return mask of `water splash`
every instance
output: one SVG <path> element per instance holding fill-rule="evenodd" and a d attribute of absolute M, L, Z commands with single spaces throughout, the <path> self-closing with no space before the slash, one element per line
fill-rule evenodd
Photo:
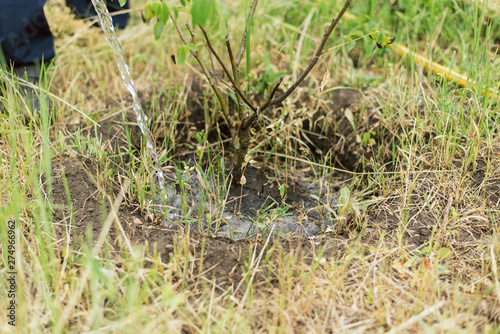
<path fill-rule="evenodd" d="M 156 153 L 154 145 L 146 125 L 148 120 L 140 105 L 136 88 L 134 83 L 130 75 L 129 67 L 126 63 L 122 45 L 115 32 L 112 20 L 104 0 L 91 0 L 94 6 L 98 15 L 106 40 L 113 51 L 113 55 L 119 69 L 123 82 L 133 99 L 133 109 L 135 113 L 139 127 L 144 137 L 147 149 L 154 161 L 157 172 L 157 178 L 158 186 L 164 198 L 161 200 L 169 207 L 173 207 L 177 208 L 179 205 L 179 200 L 174 191 L 166 184 L 164 175 Z M 165 225 L 173 221 L 178 215 L 170 211 L 166 216 Z"/>

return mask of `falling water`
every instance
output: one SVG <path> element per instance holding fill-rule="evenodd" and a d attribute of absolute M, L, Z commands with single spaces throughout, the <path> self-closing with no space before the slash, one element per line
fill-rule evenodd
<path fill-rule="evenodd" d="M 162 202 L 166 204 L 170 208 L 178 208 L 180 204 L 179 196 L 171 189 L 170 185 L 165 183 L 165 177 L 161 169 L 155 149 L 154 145 L 146 125 L 147 121 L 147 117 L 141 108 L 135 86 L 130 76 L 129 68 L 125 61 L 123 49 L 121 44 L 115 32 L 111 17 L 105 4 L 105 0 L 91 0 L 96 10 L 107 41 L 113 51 L 114 57 L 120 71 L 124 83 L 133 98 L 133 109 L 136 115 L 138 124 L 144 137 L 148 152 L 153 158 L 157 171 L 158 185 L 163 196 L 159 196 Z M 254 225 L 255 221 L 251 219 L 250 220 L 233 215 L 232 212 L 224 210 L 224 216 L 227 220 L 228 225 L 220 229 L 221 235 L 227 236 L 237 239 L 244 238 L 249 235 L 266 232 L 257 229 Z M 287 233 L 293 230 L 299 235 L 312 236 L 320 234 L 318 229 L 312 224 L 306 221 L 299 224 L 295 222 L 303 219 L 296 216 L 292 216 L 288 215 L 283 218 L 283 222 L 278 223 L 274 221 L 270 231 L 274 230 L 280 233 Z M 167 212 L 165 216 L 164 225 L 170 224 L 177 216 L 177 210 Z"/>
<path fill-rule="evenodd" d="M 113 52 L 114 58 L 117 64 L 125 86 L 130 93 L 133 99 L 133 109 L 136 115 L 137 121 L 145 140 L 148 152 L 152 156 L 157 170 L 157 181 L 161 192 L 164 196 L 163 200 L 167 205 L 177 207 L 178 205 L 178 200 L 176 195 L 172 189 L 166 185 L 165 178 L 160 164 L 150 135 L 146 124 L 148 120 L 140 105 L 136 89 L 133 80 L 131 79 L 129 67 L 126 63 L 122 46 L 115 32 L 111 17 L 104 0 L 91 0 L 96 10 L 106 39 Z M 175 213 L 169 213 L 166 218 L 165 225 L 177 217 Z"/>

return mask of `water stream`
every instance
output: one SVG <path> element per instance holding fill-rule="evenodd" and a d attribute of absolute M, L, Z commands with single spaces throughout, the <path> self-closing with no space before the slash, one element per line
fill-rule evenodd
<path fill-rule="evenodd" d="M 337 201 L 336 195 L 331 199 L 323 193 L 320 197 L 324 198 L 316 209 L 313 208 L 316 200 L 305 200 L 303 204 L 308 210 L 310 218 L 304 220 L 304 216 L 300 210 L 286 215 L 277 219 L 266 219 L 266 224 L 255 224 L 256 219 L 234 214 L 229 205 L 215 210 L 209 204 L 208 208 L 211 217 L 224 217 L 225 225 L 216 231 L 220 236 L 230 237 L 236 240 L 260 233 L 264 235 L 272 231 L 277 234 L 289 234 L 307 236 L 314 236 L 320 233 L 318 225 L 320 221 L 334 227 L 333 217 L 320 207 L 335 205 Z M 140 105 L 136 88 L 130 74 L 129 68 L 126 63 L 122 46 L 115 32 L 111 17 L 109 13 L 104 0 L 92 0 L 107 41 L 113 51 L 114 57 L 120 71 L 124 84 L 133 98 L 133 108 L 149 154 L 153 158 L 157 175 L 157 183 L 160 190 L 160 195 L 154 194 L 155 202 L 162 204 L 165 209 L 160 210 L 164 215 L 163 221 L 165 226 L 172 224 L 179 215 L 180 198 L 173 189 L 173 182 L 167 183 L 156 153 L 154 143 L 151 138 L 147 125 L 148 120 Z M 200 194 L 205 187 L 200 187 L 198 178 L 188 176 L 188 182 L 192 192 L 192 198 L 187 198 L 189 207 L 195 208 L 199 205 L 203 205 L 200 201 Z M 305 183 L 303 187 L 313 194 L 318 195 L 319 188 L 311 184 Z M 210 230 L 214 227 L 211 219 L 202 219 L 205 228 Z M 260 195 L 254 194 L 257 202 Z M 259 203 L 254 209 L 264 205 Z M 197 227 L 193 225 L 193 230 L 197 232 Z M 207 209 L 206 204 L 202 211 Z M 219 187 L 225 185 L 214 185 Z M 206 195 L 201 197 L 206 199 Z M 325 219 L 320 217 L 330 217 Z"/>
<path fill-rule="evenodd" d="M 155 164 L 157 176 L 157 181 L 160 192 L 163 196 L 162 201 L 168 207 L 178 207 L 178 197 L 172 189 L 172 186 L 165 182 L 165 177 L 158 159 L 153 141 L 150 135 L 147 125 L 148 117 L 144 114 L 139 101 L 137 91 L 130 75 L 130 71 L 128 65 L 126 64 L 124 52 L 120 41 L 115 32 L 112 20 L 104 0 L 91 0 L 97 12 L 106 40 L 113 51 L 113 55 L 119 69 L 123 82 L 133 99 L 133 107 L 137 120 L 138 125 L 143 135 L 147 150 L 153 159 Z M 164 222 L 165 225 L 173 221 L 178 214 L 173 211 L 169 211 L 166 216 Z"/>

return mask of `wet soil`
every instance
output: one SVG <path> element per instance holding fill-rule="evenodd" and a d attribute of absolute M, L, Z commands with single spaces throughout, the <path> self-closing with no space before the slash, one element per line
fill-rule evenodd
<path fill-rule="evenodd" d="M 224 180 L 223 175 L 202 175 L 200 171 L 188 173 L 184 178 L 183 187 L 188 189 L 186 198 L 187 206 L 191 210 L 192 230 L 197 231 L 214 233 L 219 236 L 229 237 L 235 240 L 259 237 L 265 237 L 271 233 L 273 237 L 286 235 L 291 236 L 310 237 L 317 236 L 327 227 L 334 229 L 336 225 L 334 218 L 325 208 L 335 206 L 338 199 L 336 192 L 328 194 L 327 188 L 321 189 L 318 182 L 314 183 L 308 182 L 299 177 L 281 185 L 275 180 L 268 180 L 261 169 L 249 165 L 244 172 L 248 183 L 244 186 L 230 186 Z M 179 223 L 175 221 L 164 220 L 166 226 Z M 214 201 L 214 197 L 219 200 Z"/>
<path fill-rule="evenodd" d="M 164 263 L 169 263 L 171 253 L 180 252 L 178 246 L 184 238 L 189 237 L 189 250 L 196 260 L 192 269 L 193 273 L 203 272 L 208 279 L 214 278 L 221 289 L 230 286 L 236 287 L 243 280 L 242 273 L 249 263 L 252 252 L 260 252 L 266 243 L 266 238 L 260 236 L 252 240 L 241 240 L 237 241 L 211 233 L 204 234 L 194 233 L 189 234 L 180 224 L 165 228 L 160 219 L 153 219 L 141 212 L 136 204 L 125 199 L 119 209 L 118 214 L 122 226 L 132 245 L 148 245 L 151 254 L 155 248 Z M 69 241 L 77 249 L 89 239 L 96 241 L 110 208 L 109 199 L 102 193 L 116 196 L 120 188 L 116 185 L 97 185 L 94 176 L 101 172 L 95 160 L 81 157 L 61 156 L 53 160 L 53 190 L 52 195 L 55 203 L 54 218 L 58 240 Z M 369 245 L 374 245 L 384 238 L 387 245 L 397 245 L 397 232 L 400 228 L 401 213 L 392 211 L 390 207 L 374 207 L 367 216 L 365 225 L 339 233 L 327 233 L 311 238 L 284 238 L 274 239 L 268 246 L 278 242 L 285 253 L 292 249 L 306 262 L 310 262 L 318 251 L 326 249 L 325 257 L 341 259 L 349 244 L 357 240 Z M 428 243 L 432 235 L 436 220 L 433 214 L 421 210 L 409 212 L 409 223 L 404 233 L 404 242 L 410 251 Z M 470 221 L 465 223 L 457 236 L 449 241 L 449 247 L 457 251 L 467 251 L 467 242 L 490 233 L 488 223 Z M 112 251 L 120 248 L 120 233 L 114 226 L 109 233 L 109 246 Z M 259 276 L 255 279 L 260 281 L 273 280 L 269 277 Z M 71 206 L 68 205 L 65 182 L 71 199 Z M 194 284 L 196 280 L 194 275 L 186 281 Z"/>
<path fill-rule="evenodd" d="M 311 261 L 315 252 L 326 248 L 326 256 L 341 258 L 349 242 L 356 240 L 369 244 L 376 244 L 382 239 L 391 244 L 397 244 L 403 218 L 398 203 L 372 207 L 362 220 L 363 224 L 346 225 L 340 230 L 318 208 L 318 201 L 311 200 L 311 194 L 324 198 L 318 191 L 318 184 L 309 183 L 307 173 L 285 180 L 273 178 L 273 171 L 266 170 L 267 177 L 263 177 L 258 164 L 249 166 L 247 172 L 247 184 L 243 187 L 228 187 L 227 211 L 219 212 L 211 207 L 193 210 L 195 220 L 211 211 L 212 217 L 219 217 L 218 231 L 206 228 L 203 233 L 190 233 L 180 223 L 165 228 L 161 219 L 148 212 L 142 212 L 132 198 L 127 197 L 119 208 L 120 221 L 132 245 L 148 245 L 150 250 L 157 249 L 163 262 L 169 262 L 171 253 L 179 251 L 177 245 L 185 238 L 190 238 L 189 249 L 196 260 L 192 272 L 203 272 L 206 277 L 215 279 L 219 287 L 236 286 L 244 279 L 241 274 L 248 263 L 251 252 L 260 251 L 266 242 L 266 232 L 272 225 L 251 231 L 252 240 L 233 240 L 227 236 L 235 237 L 234 231 L 248 223 L 248 217 L 260 223 L 279 222 L 281 227 L 294 227 L 280 230 L 281 234 L 288 237 L 275 239 L 271 243 L 279 243 L 284 250 L 293 249 L 300 253 L 304 261 Z M 111 184 L 98 184 L 95 176 L 106 172 L 110 166 L 96 159 L 73 154 L 59 156 L 53 162 L 53 188 L 52 193 L 55 204 L 54 219 L 59 240 L 68 240 L 72 243 L 81 244 L 89 237 L 96 241 L 109 210 L 110 204 L 120 190 L 120 168 L 129 161 L 124 158 L 118 159 L 117 151 L 125 147 L 124 126 L 121 114 L 103 121 L 97 133 L 109 144 L 110 157 L 114 155 L 115 175 Z M 333 165 L 355 171 L 361 168 L 360 159 L 384 150 L 378 149 L 392 139 L 383 135 L 377 113 L 369 110 L 360 116 L 361 93 L 350 89 L 339 89 L 330 93 L 331 100 L 304 124 L 302 134 L 317 156 L 333 152 L 336 157 Z M 408 224 L 403 232 L 404 243 L 411 249 L 416 249 L 429 242 L 438 218 L 435 213 L 424 210 L 409 211 Z M 179 120 L 177 137 L 185 141 L 195 141 L 186 134 L 194 136 L 197 130 L 205 127 L 200 116 L 201 109 L 192 105 L 191 118 Z M 459 229 L 457 236 L 449 239 L 450 248 L 460 247 L 456 244 L 490 233 L 470 222 L 471 229 Z M 371 145 L 359 145 L 357 134 L 376 129 L 376 134 Z M 111 249 L 119 249 L 120 232 L 112 228 L 108 239 Z M 358 116 L 358 131 L 353 131 L 346 109 Z M 332 184 L 335 191 L 345 184 L 345 175 L 339 174 L 332 177 L 338 184 Z M 135 138 L 140 138 L 138 129 L 134 127 L 133 114 L 127 114 L 128 126 L 135 134 Z M 199 186 L 197 191 L 191 191 L 189 204 L 195 207 L 200 191 Z M 481 168 L 477 168 L 473 179 L 480 184 L 482 180 Z M 185 174 L 197 183 L 201 183 L 198 174 Z M 302 221 L 307 223 L 303 233 L 296 233 Z M 282 183 L 286 188 L 286 194 L 283 198 L 280 190 Z M 277 212 L 287 206 L 288 211 L 280 216 Z M 499 200 L 496 195 L 492 195 L 491 201 Z M 69 189 L 71 205 L 65 190 Z M 138 148 L 141 144 L 138 139 L 134 144 Z M 329 226 L 331 232 L 324 233 Z M 249 235 L 238 235 L 238 239 Z M 259 280 L 270 279 L 261 276 Z M 348 222 L 355 220 L 350 216 Z"/>
<path fill-rule="evenodd" d="M 99 172 L 99 167 L 94 160 L 79 157 L 61 156 L 53 161 L 53 200 L 57 208 L 54 212 L 55 228 L 59 240 L 67 240 L 76 247 L 83 245 L 89 238 L 93 241 L 97 239 L 110 208 L 109 200 L 103 193 L 102 185 L 97 185 L 94 176 Z M 243 268 L 248 265 L 251 252 L 260 252 L 265 243 L 263 238 L 259 238 L 252 241 L 246 240 L 237 241 L 212 234 L 207 235 L 196 233 L 190 235 L 190 250 L 199 260 L 203 249 L 203 262 L 197 261 L 192 269 L 195 273 L 204 272 L 206 277 L 215 278 L 218 285 L 223 288 L 241 282 Z M 143 216 L 136 205 L 125 200 L 119 208 L 118 214 L 122 226 L 132 245 L 149 245 L 151 253 L 156 248 L 165 264 L 170 262 L 170 253 L 180 251 L 173 245 L 178 245 L 187 232 L 181 225 L 175 225 L 169 228 L 162 227 L 161 221 L 148 219 Z M 318 239 L 296 238 L 279 240 L 284 250 L 294 249 L 299 252 L 305 261 L 311 261 L 316 251 L 322 249 L 326 245 L 326 256 L 340 256 L 343 246 L 339 246 L 333 235 L 327 235 L 321 238 L 322 242 L 318 244 Z M 110 250 L 117 250 L 120 246 L 120 233 L 116 228 L 112 228 L 109 233 Z M 115 186 L 108 189 L 110 196 L 117 192 L 119 187 Z M 66 181 L 71 201 L 70 207 L 65 188 Z M 186 283 L 190 282 L 189 278 Z"/>
<path fill-rule="evenodd" d="M 307 182 L 311 175 L 306 174 L 285 181 L 276 179 L 273 171 L 266 167 L 263 174 L 259 166 L 249 165 L 246 170 L 247 184 L 243 187 L 228 187 L 226 211 L 222 212 L 217 234 L 211 229 L 202 234 L 198 233 L 190 234 L 192 251 L 197 259 L 204 243 L 204 260 L 196 263 L 206 272 L 206 277 L 215 277 L 219 285 L 238 284 L 241 280 L 242 268 L 248 264 L 248 257 L 251 251 L 260 251 L 266 239 L 266 231 L 272 228 L 289 238 L 274 239 L 285 249 L 300 250 L 304 261 L 310 261 L 314 253 L 326 245 L 327 254 L 341 256 L 338 245 L 343 233 L 319 235 L 321 231 L 334 224 L 325 220 L 325 214 L 317 209 L 318 200 L 312 200 L 310 194 L 322 197 L 318 190 L 318 185 Z M 133 113 L 129 112 L 125 116 L 125 123 L 120 112 L 100 122 L 97 135 L 107 147 L 114 171 L 118 174 L 110 184 L 98 184 L 96 176 L 110 169 L 109 164 L 96 159 L 73 154 L 59 156 L 53 162 L 53 198 L 57 208 L 54 212 L 57 233 L 60 239 L 68 240 L 75 245 L 84 243 L 88 238 L 97 239 L 110 208 L 110 203 L 120 191 L 120 168 L 130 162 L 128 155 L 120 153 L 127 150 L 125 127 L 135 139 L 132 143 L 137 150 L 141 147 L 140 130 L 136 127 Z M 161 218 L 148 212 L 142 212 L 132 198 L 126 198 L 120 207 L 118 214 L 124 230 L 133 245 L 144 244 L 159 251 L 164 262 L 169 262 L 171 252 L 178 251 L 174 246 L 187 232 L 180 223 L 167 227 L 163 226 Z M 188 100 L 188 111 L 177 122 L 177 140 L 182 143 L 194 142 L 195 132 L 206 128 L 201 104 L 194 98 Z M 334 91 L 333 96 L 338 103 L 334 105 L 334 109 L 341 114 L 343 108 L 359 103 L 359 95 L 350 91 Z M 120 232 L 113 227 L 109 233 L 110 247 L 117 250 L 120 246 Z M 196 207 L 200 191 L 192 188 L 188 205 L 195 208 L 196 217 L 200 214 Z M 184 146 L 180 145 L 175 154 L 179 154 L 186 163 L 194 154 L 187 155 L 182 151 Z M 320 134 L 313 138 L 313 145 L 319 145 L 331 139 L 326 139 Z M 84 136 L 95 131 L 76 125 L 70 131 L 81 129 Z M 309 135 L 322 126 L 319 122 L 307 127 Z M 199 178 L 192 174 L 190 184 L 199 184 Z M 232 240 L 229 236 L 238 239 L 252 236 L 253 240 Z M 211 132 L 208 140 L 216 141 L 217 137 Z M 164 139 L 157 135 L 158 145 L 163 143 Z M 194 95 L 199 94 L 200 87 L 194 87 Z M 286 188 L 283 194 L 280 187 L 283 183 Z M 273 222 L 278 225 L 273 228 L 268 222 Z M 251 227 L 256 221 L 260 228 Z M 211 210 L 205 208 L 201 216 Z M 249 228 L 250 232 L 237 234 Z M 70 202 L 65 189 L 69 189 Z M 329 201 L 337 201 L 334 195 Z M 334 187 L 339 190 L 340 183 Z"/>

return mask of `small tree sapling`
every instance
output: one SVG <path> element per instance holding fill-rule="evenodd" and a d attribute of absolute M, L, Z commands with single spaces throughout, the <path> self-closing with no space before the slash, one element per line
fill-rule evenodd
<path fill-rule="evenodd" d="M 233 154 L 233 176 L 236 184 L 245 184 L 244 169 L 249 159 L 248 154 L 252 128 L 261 115 L 270 107 L 284 101 L 301 83 L 309 74 L 322 56 L 328 39 L 351 3 L 351 0 L 347 0 L 337 16 L 333 19 L 324 33 L 322 39 L 308 65 L 295 81 L 281 95 L 275 96 L 283 80 L 283 76 L 278 77 L 265 100 L 258 106 L 253 99 L 243 92 L 240 68 L 243 57 L 246 52 L 247 68 L 250 62 L 250 54 L 249 40 L 253 18 L 258 4 L 258 0 L 252 0 L 246 20 L 246 28 L 241 39 L 237 53 L 234 55 L 229 36 L 226 33 L 225 44 L 225 52 L 229 61 L 229 66 L 225 63 L 220 54 L 214 47 L 205 26 L 208 20 L 217 16 L 216 0 L 180 0 L 180 8 L 191 13 L 192 26 L 186 20 L 185 25 L 189 38 L 187 38 L 178 22 L 179 15 L 177 7 L 168 5 L 160 1 L 148 3 L 143 14 L 143 20 L 147 22 L 155 18 L 157 19 L 154 29 L 155 39 L 159 38 L 165 25 L 170 18 L 183 45 L 179 46 L 177 50 L 177 63 L 181 64 L 185 62 L 187 54 L 191 54 L 197 61 L 203 74 L 209 83 L 220 105 L 220 111 L 230 131 Z M 220 81 L 216 74 L 213 58 L 215 58 L 229 80 L 231 88 L 230 93 L 236 101 L 234 110 L 230 110 L 227 101 L 223 96 L 224 92 L 220 86 Z M 205 47 L 210 54 L 210 66 L 207 66 L 200 56 L 200 52 Z M 225 28 L 225 24 L 221 22 L 220 27 Z M 357 35 L 347 37 L 353 40 Z M 198 40 L 197 36 L 202 36 L 202 41 Z M 197 30 L 202 34 L 196 35 Z"/>

